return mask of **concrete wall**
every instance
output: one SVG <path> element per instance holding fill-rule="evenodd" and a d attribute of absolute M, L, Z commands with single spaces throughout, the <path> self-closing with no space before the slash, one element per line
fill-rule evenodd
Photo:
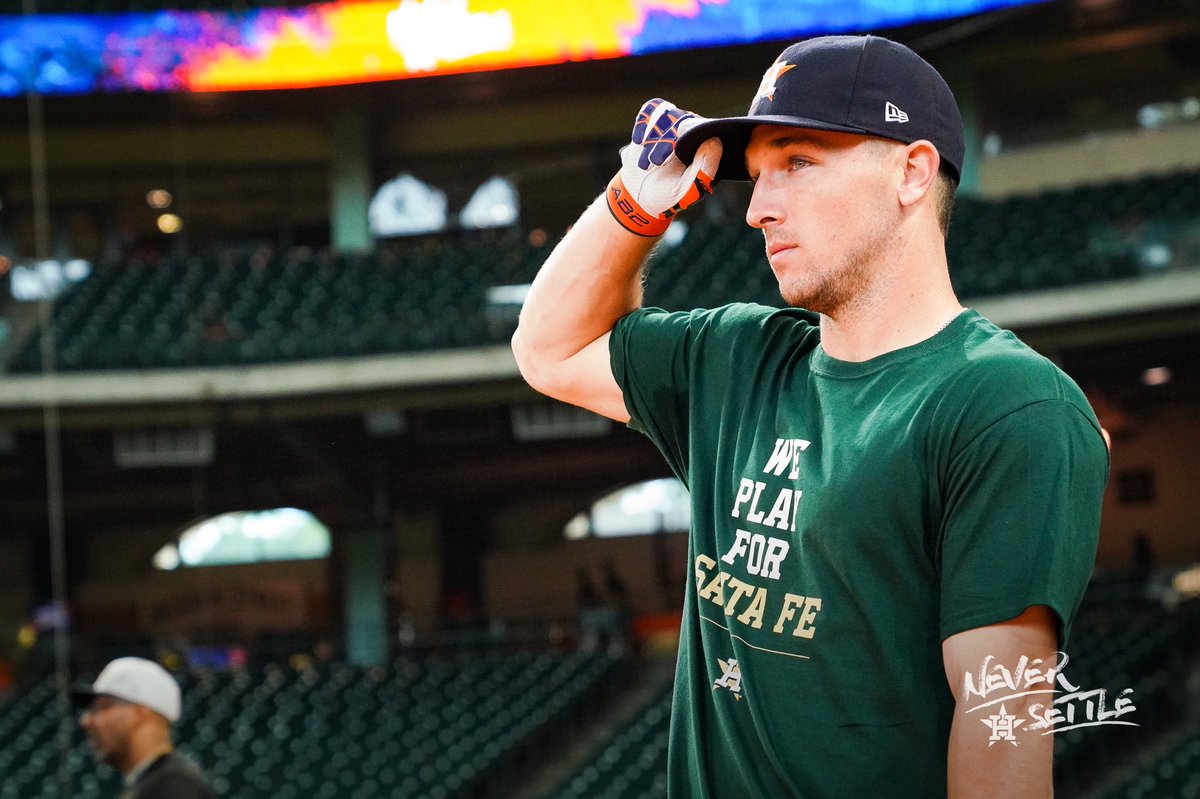
<path fill-rule="evenodd" d="M 1098 564 L 1103 568 L 1119 568 L 1130 563 L 1134 535 L 1142 531 L 1149 537 L 1160 563 L 1182 565 L 1200 561 L 1200 492 L 1197 485 L 1200 469 L 1200 408 L 1195 403 L 1169 405 L 1152 411 L 1134 414 L 1126 431 L 1114 439 L 1111 477 L 1105 496 Z M 1151 472 L 1155 497 L 1148 503 L 1122 503 L 1118 495 L 1120 474 L 1135 470 Z"/>
<path fill-rule="evenodd" d="M 992 198 L 1088 184 L 1098 184 L 1145 175 L 1200 168 L 1200 123 L 1157 130 L 1134 130 L 1099 133 L 1083 138 L 1015 150 L 982 160 L 980 164 L 980 196 Z"/>
<path fill-rule="evenodd" d="M 577 572 L 581 569 L 589 574 L 597 588 L 601 587 L 600 566 L 605 560 L 610 561 L 628 589 L 631 607 L 634 613 L 656 613 L 673 609 L 682 604 L 685 581 L 687 537 L 684 533 L 669 533 L 661 536 L 641 536 L 607 539 L 562 540 L 548 545 L 494 551 L 486 559 L 484 573 L 484 601 L 487 614 L 512 620 L 531 620 L 570 616 L 577 608 Z"/>

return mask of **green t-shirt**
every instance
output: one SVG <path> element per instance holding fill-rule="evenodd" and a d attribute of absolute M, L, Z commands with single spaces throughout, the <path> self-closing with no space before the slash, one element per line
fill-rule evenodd
<path fill-rule="evenodd" d="M 1098 423 L 1078 386 L 1051 363 L 971 310 L 926 341 L 859 363 L 834 360 L 822 351 L 815 317 L 801 310 L 732 305 L 713 310 L 675 313 L 643 308 L 618 322 L 611 340 L 611 363 L 635 427 L 651 438 L 692 493 L 690 560 L 670 739 L 669 794 L 686 799 L 942 796 L 946 789 L 946 750 L 954 703 L 942 662 L 941 641 L 957 632 L 1014 618 L 1030 605 L 1046 604 L 1058 614 L 1063 642 L 1092 570 L 1108 459 Z"/>

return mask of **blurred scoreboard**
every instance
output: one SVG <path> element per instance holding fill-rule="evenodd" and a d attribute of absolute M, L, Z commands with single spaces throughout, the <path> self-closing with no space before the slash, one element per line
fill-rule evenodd
<path fill-rule="evenodd" d="M 954 18 L 1046 0 L 573 0 L 569 4 L 539 0 L 345 0 L 299 7 L 220 11 L 161 10 L 156 12 L 65 15 L 0 16 L 0 95 L 143 91 L 154 92 L 198 92 L 312 87 L 521 67 L 796 38 L 820 34 L 888 29 L 925 21 Z"/>

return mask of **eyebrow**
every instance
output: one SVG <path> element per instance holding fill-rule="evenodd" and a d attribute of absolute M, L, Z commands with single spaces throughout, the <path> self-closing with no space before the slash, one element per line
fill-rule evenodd
<path fill-rule="evenodd" d="M 782 151 L 794 146 L 811 146 L 826 150 L 828 146 L 824 144 L 816 137 L 802 133 L 790 135 L 779 135 L 766 141 L 764 145 L 774 151 Z M 750 179 L 755 180 L 750 169 L 748 156 L 743 155 L 748 174 L 752 174 Z"/>
<path fill-rule="evenodd" d="M 810 135 L 802 134 L 782 136 L 783 135 L 770 139 L 766 142 L 767 146 L 773 149 L 784 149 L 796 145 L 806 145 L 815 146 L 823 148 L 826 147 L 818 138 Z"/>

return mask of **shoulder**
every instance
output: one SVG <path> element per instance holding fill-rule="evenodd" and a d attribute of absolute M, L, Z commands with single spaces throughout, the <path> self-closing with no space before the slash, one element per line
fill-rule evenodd
<path fill-rule="evenodd" d="M 816 336 L 819 331 L 819 318 L 810 312 L 794 308 L 777 308 L 750 303 L 734 303 L 710 309 L 698 309 L 687 311 L 668 311 L 654 307 L 641 308 L 618 321 L 618 330 L 628 333 L 647 331 L 670 331 L 676 335 L 697 338 L 719 337 L 724 338 L 755 337 L 783 334 L 793 338 L 798 334 Z"/>
<path fill-rule="evenodd" d="M 968 390 L 988 390 L 998 392 L 994 399 L 1017 406 L 1046 400 L 1059 400 L 1087 407 L 1087 401 L 1082 391 L 1069 376 L 1048 358 L 1033 350 L 1010 331 L 1001 329 L 985 318 L 979 317 L 972 322 L 962 343 L 963 368 L 959 375 Z"/>
<path fill-rule="evenodd" d="M 172 753 L 163 757 L 152 766 L 138 783 L 135 796 L 144 799 L 157 799 L 157 797 L 171 797 L 175 799 L 211 799 L 216 796 L 197 767 L 184 757 L 176 753 Z"/>
<path fill-rule="evenodd" d="M 1099 433 L 1099 425 L 1083 392 L 1075 382 L 1054 363 L 1025 344 L 1012 332 L 1001 329 L 982 316 L 975 317 L 950 352 L 954 367 L 944 375 L 941 389 L 951 408 L 971 415 L 962 417 L 963 431 L 970 438 L 987 426 L 1009 415 L 1040 404 L 1050 413 L 1079 417 Z"/>

